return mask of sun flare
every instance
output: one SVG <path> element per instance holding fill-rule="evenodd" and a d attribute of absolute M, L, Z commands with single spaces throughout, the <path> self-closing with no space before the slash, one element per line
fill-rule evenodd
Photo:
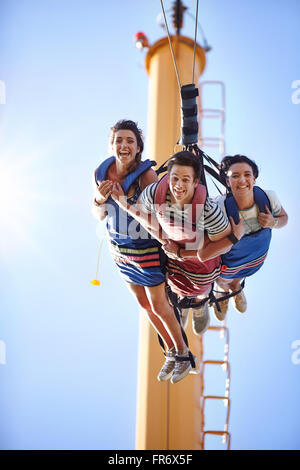
<path fill-rule="evenodd" d="M 0 243 L 1 241 L 0 249 L 4 252 L 10 251 L 18 244 L 22 241 L 27 243 L 30 238 L 30 226 L 34 217 L 34 201 L 37 197 L 32 188 L 34 187 L 32 173 L 32 159 L 26 158 L 14 158 L 2 157 L 0 161 Z"/>

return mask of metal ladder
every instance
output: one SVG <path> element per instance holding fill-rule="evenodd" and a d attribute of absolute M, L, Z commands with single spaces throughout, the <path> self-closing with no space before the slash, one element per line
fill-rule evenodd
<path fill-rule="evenodd" d="M 202 427 L 200 441 L 201 449 L 205 449 L 206 437 L 210 435 L 221 436 L 223 444 L 229 451 L 231 442 L 231 436 L 229 432 L 230 404 L 230 374 L 229 351 L 229 331 L 226 325 L 226 318 L 220 326 L 210 326 L 207 330 L 215 333 L 219 333 L 220 340 L 224 339 L 224 355 L 223 359 L 204 359 L 204 344 L 205 339 L 202 340 L 200 359 L 201 377 L 202 377 L 201 386 L 201 391 L 200 406 L 202 417 Z M 200 103 L 198 119 L 201 137 L 199 143 L 201 149 L 210 148 L 217 149 L 219 160 L 225 155 L 225 108 L 226 104 L 225 97 L 225 86 L 223 82 L 219 81 L 203 81 L 199 83 L 199 93 Z M 205 371 L 211 367 L 220 367 L 226 372 L 225 389 L 224 394 L 220 395 L 209 395 L 205 394 Z M 206 408 L 207 401 L 223 401 L 224 405 L 227 409 L 224 427 L 223 430 L 206 429 L 209 424 L 209 417 L 207 417 Z M 214 87 L 220 95 L 220 106 L 216 108 L 214 107 L 202 107 L 203 99 L 207 87 Z M 206 120 L 212 119 L 219 120 L 219 131 L 217 136 L 205 135 L 204 130 Z M 207 150 L 208 155 L 210 150 Z"/>
<path fill-rule="evenodd" d="M 199 82 L 199 93 L 200 105 L 198 114 L 198 118 L 200 134 L 200 139 L 199 143 L 201 149 L 206 148 L 217 148 L 221 158 L 225 153 L 225 110 L 226 106 L 225 93 L 225 84 L 221 81 L 210 81 L 208 80 L 206 81 Z M 214 87 L 219 89 L 220 97 L 220 107 L 217 108 L 209 107 L 202 108 L 203 98 L 205 94 L 205 89 L 209 87 Z M 213 136 L 203 135 L 204 134 L 203 130 L 206 120 L 213 120 L 211 119 L 219 120 L 220 127 L 219 132 L 217 137 Z"/>

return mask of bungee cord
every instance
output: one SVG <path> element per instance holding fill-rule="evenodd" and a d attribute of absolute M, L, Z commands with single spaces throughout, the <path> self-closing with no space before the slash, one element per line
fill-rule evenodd
<path fill-rule="evenodd" d="M 193 62 L 192 78 L 192 82 L 194 85 L 194 80 L 195 64 L 195 60 L 196 46 L 197 34 L 198 16 L 198 8 L 199 0 L 197 0 L 196 6 L 196 10 L 195 27 L 194 45 Z"/>
<path fill-rule="evenodd" d="M 169 30 L 167 21 L 164 7 L 163 2 L 163 0 L 160 0 L 165 25 L 167 32 L 168 39 L 172 56 L 174 66 L 178 84 L 180 90 L 181 88 L 181 84 L 179 75 L 176 61 L 173 49 L 171 38 Z"/>
<path fill-rule="evenodd" d="M 100 281 L 98 278 L 99 271 L 100 257 L 102 249 L 102 246 L 105 238 L 105 234 L 104 234 L 100 242 L 99 248 L 98 251 L 97 263 L 96 270 L 95 279 L 94 279 L 90 281 L 92 285 L 100 286 Z"/>
<path fill-rule="evenodd" d="M 181 83 L 180 79 L 177 65 L 170 34 L 164 6 L 163 1 L 164 0 L 160 0 L 161 7 L 168 38 L 169 44 L 176 75 L 179 88 L 180 90 L 181 88 Z M 194 50 L 193 54 L 192 75 L 192 82 L 194 85 L 195 67 L 195 61 L 197 41 L 198 18 L 199 1 L 200 0 L 197 0 L 196 5 L 195 29 L 194 38 Z"/>

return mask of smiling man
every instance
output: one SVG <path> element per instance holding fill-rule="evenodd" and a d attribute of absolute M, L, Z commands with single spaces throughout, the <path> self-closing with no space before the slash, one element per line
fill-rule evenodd
<path fill-rule="evenodd" d="M 232 229 L 226 215 L 216 203 L 207 196 L 206 187 L 199 183 L 202 167 L 199 157 L 188 151 L 183 151 L 177 153 L 170 158 L 168 165 L 168 173 L 159 182 L 152 183 L 144 189 L 139 198 L 137 205 L 129 205 L 120 184 L 113 185 L 112 197 L 119 205 L 142 224 L 154 236 L 162 243 L 162 247 L 167 255 L 167 282 L 173 294 L 178 297 L 179 301 L 183 299 L 192 299 L 200 304 L 192 308 L 192 320 L 194 334 L 201 336 L 207 329 L 210 322 L 208 303 L 208 297 L 215 279 L 219 277 L 221 270 L 221 260 L 220 255 L 230 250 L 233 245 L 231 230 L 234 235 L 233 240 L 241 238 L 244 233 L 244 228 L 241 222 L 237 224 L 232 223 Z M 171 348 L 167 351 L 165 363 L 159 376 L 159 380 L 167 380 L 176 368 L 176 352 Z M 183 312 L 186 320 L 190 309 L 188 308 Z"/>
<path fill-rule="evenodd" d="M 119 187 L 114 189 L 112 195 L 122 207 L 149 229 L 156 230 L 159 226 L 163 231 L 157 236 L 163 245 L 164 250 L 168 257 L 167 266 L 167 280 L 171 289 L 181 299 L 185 297 L 201 300 L 207 298 L 214 280 L 219 277 L 221 268 L 220 255 L 230 249 L 234 243 L 230 239 L 231 227 L 227 217 L 213 200 L 207 197 L 206 188 L 199 183 L 202 169 L 200 159 L 190 151 L 181 151 L 172 156 L 168 164 L 168 174 L 157 183 L 151 184 L 145 188 L 140 197 L 138 206 L 129 206 L 123 197 Z M 209 319 L 208 304 L 206 301 L 200 308 L 193 310 L 193 329 L 195 334 L 201 335 L 209 327 Z M 241 238 L 244 232 L 243 225 L 240 223 L 232 227 L 236 238 Z M 150 213 L 151 217 L 150 223 L 145 215 Z"/>
<path fill-rule="evenodd" d="M 233 244 L 227 237 L 232 231 L 227 217 L 207 195 L 205 187 L 199 183 L 202 168 L 199 158 L 190 151 L 182 151 L 173 155 L 168 164 L 168 174 L 158 183 L 149 185 L 143 192 L 140 198 L 144 208 L 147 212 L 155 215 L 163 231 L 163 248 L 168 257 L 167 266 L 167 281 L 172 291 L 181 299 L 186 298 L 200 301 L 208 298 L 213 282 L 220 274 L 220 254 L 230 248 Z M 192 324 L 194 333 L 198 335 L 204 334 L 209 325 L 209 320 L 208 300 L 198 308 L 192 309 Z M 186 317 L 189 309 L 183 309 L 183 316 Z M 242 235 L 237 229 L 237 238 Z M 214 252 L 212 257 L 210 254 L 212 247 Z M 227 242 L 221 242 L 225 238 Z"/>

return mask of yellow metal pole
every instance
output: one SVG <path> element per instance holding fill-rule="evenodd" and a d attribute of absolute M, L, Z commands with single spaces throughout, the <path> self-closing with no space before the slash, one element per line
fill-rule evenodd
<path fill-rule="evenodd" d="M 164 361 L 162 351 L 158 343 L 157 336 L 146 317 L 141 315 L 140 321 L 137 407 L 136 448 L 151 450 L 201 449 L 202 416 L 200 405 L 202 378 L 200 374 L 196 375 L 191 374 L 180 382 L 176 384 L 158 382 L 156 377 Z M 174 153 L 174 148 L 180 137 L 180 93 L 168 42 L 168 38 L 163 38 L 151 46 L 146 57 L 146 67 L 149 78 L 147 143 L 148 143 L 148 156 L 160 165 Z M 171 38 L 180 78 L 181 85 L 190 84 L 192 79 L 194 43 L 190 38 L 178 35 Z M 203 49 L 197 45 L 196 50 L 194 77 L 196 86 L 205 66 L 205 55 Z M 193 334 L 191 327 L 187 327 L 187 332 L 190 348 L 194 354 L 200 356 L 202 351 L 202 340 Z"/>

